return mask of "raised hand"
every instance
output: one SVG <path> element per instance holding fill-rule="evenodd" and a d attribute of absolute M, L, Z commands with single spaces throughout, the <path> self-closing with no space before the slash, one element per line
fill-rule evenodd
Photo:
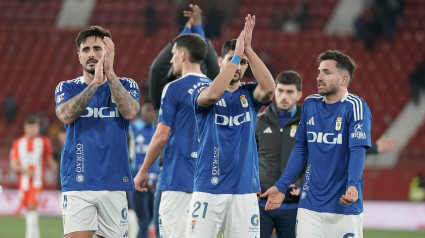
<path fill-rule="evenodd" d="M 202 24 L 202 11 L 198 5 L 191 4 L 188 6 L 192 9 L 190 10 L 184 10 L 183 12 L 184 16 L 189 18 L 187 25 L 189 27 L 193 26 L 194 25 L 198 25 Z"/>
<path fill-rule="evenodd" d="M 103 41 L 104 43 L 104 54 L 105 58 L 104 63 L 104 67 L 103 69 L 106 75 L 108 76 L 112 74 L 114 74 L 113 66 L 114 60 L 115 50 L 115 46 L 111 38 L 107 37 L 104 37 Z"/>
<path fill-rule="evenodd" d="M 245 27 L 246 31 L 245 44 L 245 49 L 250 49 L 253 47 L 251 46 L 252 36 L 253 30 L 255 26 L 255 15 L 251 16 L 249 13 L 245 18 Z"/>
<path fill-rule="evenodd" d="M 244 49 L 246 33 L 246 22 L 244 28 L 241 32 L 238 38 L 237 37 L 237 42 L 235 48 L 234 54 L 238 55 L 238 56 L 242 57 L 243 53 L 244 53 Z"/>
<path fill-rule="evenodd" d="M 95 84 L 99 85 L 103 84 L 106 80 L 106 78 L 104 72 L 104 68 L 105 54 L 103 54 L 99 61 L 96 63 L 95 70 L 94 78 L 91 84 Z"/>

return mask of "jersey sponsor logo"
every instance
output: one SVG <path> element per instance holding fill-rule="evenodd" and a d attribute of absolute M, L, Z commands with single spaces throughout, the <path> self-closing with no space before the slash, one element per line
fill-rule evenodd
<path fill-rule="evenodd" d="M 259 218 L 258 214 L 254 214 L 253 216 L 252 214 L 251 220 L 251 224 L 255 227 L 257 227 L 259 224 Z"/>
<path fill-rule="evenodd" d="M 56 99 L 56 103 L 58 103 L 63 100 L 64 96 L 65 93 L 61 93 L 63 94 L 58 95 Z"/>
<path fill-rule="evenodd" d="M 117 107 L 116 106 L 114 110 L 110 110 L 110 107 L 106 107 L 96 108 L 87 107 L 83 114 L 82 113 L 81 117 L 88 117 L 101 118 L 105 118 L 120 117 L 120 115 Z"/>
<path fill-rule="evenodd" d="M 79 173 L 84 173 L 84 153 L 83 144 L 79 143 L 76 146 L 76 153 L 75 151 L 76 159 L 76 172 Z M 84 182 L 84 178 L 83 176 L 83 180 Z M 77 180 L 78 182 L 78 177 Z"/>
<path fill-rule="evenodd" d="M 314 117 L 312 117 L 308 120 L 307 125 L 315 125 L 314 121 Z"/>
<path fill-rule="evenodd" d="M 125 220 L 127 220 L 127 208 L 123 208 L 121 212 L 122 218 Z"/>
<path fill-rule="evenodd" d="M 223 107 L 227 107 L 225 100 L 223 98 L 219 100 L 216 104 L 217 105 Z"/>
<path fill-rule="evenodd" d="M 356 132 L 351 133 L 351 138 L 364 139 L 366 139 L 367 138 L 366 133 L 362 131 L 363 124 L 361 123 L 357 123 L 354 127 L 354 131 Z"/>
<path fill-rule="evenodd" d="M 271 128 L 269 127 L 268 127 L 262 132 L 265 134 L 271 134 L 272 132 Z"/>
<path fill-rule="evenodd" d="M 308 130 L 307 135 L 308 142 L 312 142 L 312 143 L 316 142 L 316 143 L 335 144 L 342 144 L 342 134 L 340 133 L 336 135 L 334 134 L 336 133 L 329 133 L 317 132 L 309 131 Z"/>
<path fill-rule="evenodd" d="M 220 159 L 220 149 L 218 147 L 214 147 L 214 151 L 212 167 L 212 171 L 211 171 L 213 176 L 219 176 L 220 174 L 220 170 L 219 166 L 220 162 L 219 157 Z M 218 179 L 217 177 L 217 181 L 218 183 Z"/>
<path fill-rule="evenodd" d="M 301 199 L 304 199 L 306 196 L 309 189 L 308 182 L 309 184 L 311 169 L 311 164 L 309 164 L 306 169 L 304 182 L 303 187 L 303 192 L 301 194 Z"/>
<path fill-rule="evenodd" d="M 240 98 L 240 100 L 242 107 L 246 108 L 247 106 L 248 108 L 248 102 L 245 95 L 241 95 Z"/>
<path fill-rule="evenodd" d="M 340 131 L 341 130 L 342 122 L 342 117 L 338 117 L 336 121 L 335 128 L 336 131 Z"/>
<path fill-rule="evenodd" d="M 243 123 L 251 121 L 251 117 L 250 112 L 246 112 L 235 116 L 228 116 L 219 114 L 215 114 L 215 122 L 217 125 L 230 126 L 238 126 L 242 124 Z"/>

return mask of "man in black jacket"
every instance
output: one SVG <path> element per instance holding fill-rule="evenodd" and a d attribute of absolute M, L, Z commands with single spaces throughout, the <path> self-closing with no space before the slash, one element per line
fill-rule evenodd
<path fill-rule="evenodd" d="M 296 142 L 294 136 L 301 117 L 302 106 L 295 105 L 302 95 L 302 81 L 300 75 L 294 71 L 284 71 L 277 76 L 276 80 L 275 99 L 275 103 L 266 109 L 264 113 L 258 116 L 256 131 L 256 136 L 258 152 L 260 179 L 262 194 L 277 181 L 285 168 L 292 149 Z M 293 189 L 287 195 L 284 202 L 278 209 L 270 211 L 265 211 L 266 199 L 260 199 L 259 202 L 261 224 L 260 229 L 260 237 L 270 237 L 274 227 L 279 238 L 295 238 L 295 227 L 300 189 L 297 187 L 301 185 L 305 172 L 301 172 L 293 183 Z"/>
<path fill-rule="evenodd" d="M 162 91 L 166 84 L 176 79 L 176 77 L 173 73 L 173 68 L 170 62 L 172 55 L 171 50 L 174 44 L 172 41 L 164 47 L 156 57 L 150 67 L 148 78 L 149 90 L 149 96 L 154 106 L 155 110 L 158 110 L 160 106 Z M 193 33 L 201 35 L 207 43 L 207 54 L 205 59 L 201 66 L 201 70 L 208 78 L 213 79 L 218 75 L 219 71 L 218 60 L 218 56 L 212 43 L 209 39 L 206 39 L 202 25 L 202 11 L 198 5 L 189 4 L 190 10 L 183 11 L 184 16 L 189 18 L 184 29 L 180 34 Z"/>

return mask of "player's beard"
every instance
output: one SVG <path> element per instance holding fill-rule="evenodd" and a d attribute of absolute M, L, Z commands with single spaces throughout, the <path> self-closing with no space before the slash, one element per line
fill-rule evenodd
<path fill-rule="evenodd" d="M 241 77 L 241 74 L 239 70 L 237 70 L 234 75 L 234 76 L 231 81 L 230 84 L 232 84 L 239 83 L 241 79 L 242 75 Z M 236 78 L 235 76 L 236 74 Z"/>
<path fill-rule="evenodd" d="M 96 63 L 99 61 L 95 60 L 91 59 L 91 60 L 86 61 L 85 65 L 83 67 L 84 71 L 85 71 L 90 74 L 94 75 L 95 73 L 95 68 L 91 69 L 90 69 L 86 66 L 91 63 Z"/>
<path fill-rule="evenodd" d="M 338 90 L 338 86 L 336 86 L 330 85 L 330 87 L 320 90 L 318 88 L 318 93 L 325 96 L 328 96 L 336 94 Z"/>
<path fill-rule="evenodd" d="M 85 71 L 90 74 L 94 75 L 95 73 L 95 69 L 89 69 L 85 67 L 83 67 L 84 71 Z"/>

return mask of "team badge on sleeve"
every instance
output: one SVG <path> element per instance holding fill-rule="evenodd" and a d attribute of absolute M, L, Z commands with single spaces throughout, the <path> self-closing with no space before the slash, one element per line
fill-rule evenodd
<path fill-rule="evenodd" d="M 338 117 L 336 121 L 335 128 L 335 130 L 340 131 L 341 129 L 342 122 L 342 118 L 340 117 Z"/>
<path fill-rule="evenodd" d="M 245 95 L 241 95 L 240 98 L 241 103 L 242 107 L 246 108 L 247 106 L 248 108 L 248 102 Z"/>
<path fill-rule="evenodd" d="M 206 87 L 207 86 L 204 86 L 200 88 L 196 91 L 199 93 L 203 91 Z"/>
<path fill-rule="evenodd" d="M 64 94 L 63 92 L 62 94 L 58 95 L 56 99 L 56 103 L 58 103 L 63 100 Z"/>

